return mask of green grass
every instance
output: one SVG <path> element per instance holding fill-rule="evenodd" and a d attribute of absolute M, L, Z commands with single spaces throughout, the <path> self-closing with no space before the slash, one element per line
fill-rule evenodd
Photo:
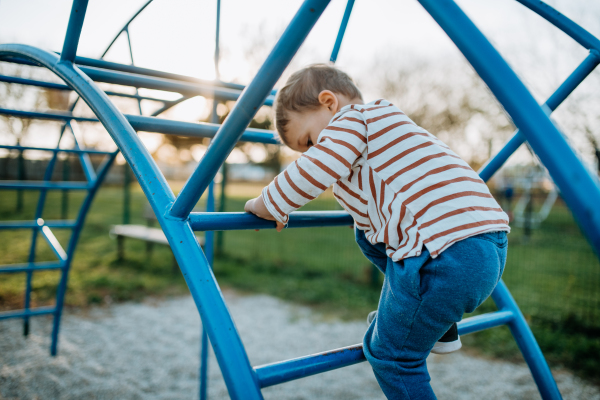
<path fill-rule="evenodd" d="M 549 362 L 554 366 L 565 366 L 587 377 L 595 377 L 600 366 L 600 264 L 564 205 L 557 203 L 548 219 L 527 238 L 522 228 L 514 228 L 509 237 L 509 253 L 504 279 L 528 320 Z M 266 293 L 311 306 L 343 318 L 364 318 L 367 313 L 377 307 L 381 277 L 373 286 L 371 266 L 354 243 L 352 230 L 346 227 L 314 229 L 290 229 L 278 234 L 275 230 L 225 232 L 223 236 L 223 245 L 215 260 L 214 268 L 219 284 L 250 292 Z M 155 246 L 152 258 L 147 258 L 144 243 L 133 240 L 126 241 L 126 260 L 117 262 L 116 242 L 107 235 L 111 225 L 121 223 L 122 213 L 122 189 L 109 187 L 101 189 L 88 216 L 73 263 L 66 302 L 70 306 L 83 306 L 111 301 L 138 300 L 148 295 L 163 296 L 187 293 L 183 279 L 172 271 L 172 253 L 165 246 Z M 501 327 L 465 337 L 464 342 L 492 356 L 514 360 L 521 359 L 516 345 L 507 328 Z M 0 232 L 0 264 L 26 262 L 31 238 L 30 230 Z M 21 308 L 25 278 L 24 274 L 0 275 L 0 309 Z M 0 198 L 0 220 L 32 219 L 37 197 L 37 192 L 26 192 L 24 212 L 15 214 L 16 192 L 4 192 Z M 36 272 L 33 282 L 33 300 L 36 305 L 53 304 L 58 272 Z M 146 201 L 138 189 L 132 192 L 132 223 L 146 224 L 142 214 Z M 47 220 L 59 218 L 60 193 L 51 192 L 44 216 Z M 340 209 L 331 196 L 324 196 L 308 204 L 304 209 Z M 228 211 L 241 211 L 247 196 L 238 189 L 235 197 L 229 198 L 225 206 Z M 53 254 L 41 238 L 38 242 L 38 260 L 53 260 Z M 70 217 L 74 218 L 79 204 L 83 198 L 82 193 L 71 193 L 70 198 Z M 63 246 L 67 245 L 68 231 L 54 230 Z M 489 299 L 475 313 L 492 311 L 496 308 Z"/>

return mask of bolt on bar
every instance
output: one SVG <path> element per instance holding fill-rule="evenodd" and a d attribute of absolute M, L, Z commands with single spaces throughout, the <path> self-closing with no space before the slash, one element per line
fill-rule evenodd
<path fill-rule="evenodd" d="M 276 222 L 263 219 L 249 213 L 241 212 L 230 212 L 214 213 L 194 212 L 189 215 L 190 225 L 194 231 L 216 231 L 239 230 L 266 229 L 274 229 L 276 226 Z M 330 227 L 337 226 L 352 226 L 354 222 L 353 218 L 346 211 L 298 211 L 290 213 L 289 218 L 288 228 Z"/>
<path fill-rule="evenodd" d="M 331 62 L 334 63 L 336 62 L 341 45 L 347 26 L 352 10 L 355 0 L 348 0 L 348 1 L 338 33 L 332 52 L 330 59 Z"/>
<path fill-rule="evenodd" d="M 551 114 L 577 87 L 595 68 L 600 62 L 600 54 L 593 49 L 586 58 L 550 97 L 542 107 L 548 109 Z M 521 131 L 517 129 L 514 134 L 500 151 L 480 169 L 479 174 L 482 180 L 487 181 L 493 176 L 508 159 L 526 140 Z"/>
<path fill-rule="evenodd" d="M 88 0 L 73 0 L 70 16 L 62 51 L 60 59 L 61 62 L 67 61 L 68 62 L 73 62 L 75 58 L 83 24 L 88 4 Z"/>
<path fill-rule="evenodd" d="M 169 216 L 185 220 L 214 177 L 218 170 L 230 153 L 258 110 L 259 106 L 263 104 L 269 95 L 273 87 L 289 63 L 328 4 L 330 0 L 306 0 L 302 5 L 282 35 L 253 80 L 240 97 L 229 115 L 222 125 L 212 142 L 207 152 L 200 161 L 199 165 L 186 183 L 169 212 Z"/>
<path fill-rule="evenodd" d="M 66 261 L 68 257 L 57 238 L 56 237 L 48 226 L 42 226 L 41 232 L 44 237 L 57 257 L 62 261 Z"/>

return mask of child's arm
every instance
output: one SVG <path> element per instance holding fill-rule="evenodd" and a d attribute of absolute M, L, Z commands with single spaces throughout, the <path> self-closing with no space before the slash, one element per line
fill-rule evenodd
<path fill-rule="evenodd" d="M 283 225 L 287 224 L 289 213 L 297 209 L 317 197 L 336 181 L 349 176 L 353 164 L 366 148 L 367 139 L 366 130 L 366 124 L 361 113 L 355 110 L 350 110 L 340 115 L 321 133 L 319 143 L 314 145 L 295 162 L 291 164 L 268 185 L 263 190 L 261 196 L 248 202 L 245 209 L 263 218 L 276 220 Z M 266 217 L 265 210 L 270 218 Z"/>

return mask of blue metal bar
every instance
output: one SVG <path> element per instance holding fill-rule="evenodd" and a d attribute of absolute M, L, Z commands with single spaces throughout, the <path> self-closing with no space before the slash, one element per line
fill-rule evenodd
<path fill-rule="evenodd" d="M 23 118 L 39 119 L 60 120 L 64 121 L 75 120 L 81 122 L 98 122 L 98 120 L 94 118 L 80 117 L 74 116 L 69 112 L 59 112 L 55 111 L 51 112 L 45 112 L 27 111 L 8 109 L 0 108 L 0 114 Z"/>
<path fill-rule="evenodd" d="M 56 308 L 52 306 L 48 307 L 41 307 L 32 309 L 24 310 L 17 310 L 4 312 L 0 312 L 0 320 L 14 318 L 21 318 L 41 315 L 52 314 L 56 313 Z"/>
<path fill-rule="evenodd" d="M 277 228 L 275 222 L 263 219 L 249 213 L 241 212 L 227 212 L 215 214 L 211 213 L 194 212 L 189 215 L 190 225 L 194 231 L 215 231 L 238 230 L 271 229 Z M 330 227 L 333 226 L 352 226 L 354 222 L 353 218 L 346 211 L 298 211 L 290 214 L 289 219 L 288 228 Z"/>
<path fill-rule="evenodd" d="M 75 182 L 59 182 L 37 181 L 0 181 L 0 189 L 10 189 L 33 190 L 41 189 L 58 190 L 68 189 L 71 190 L 86 190 L 91 187 L 87 183 Z"/>
<path fill-rule="evenodd" d="M 595 68 L 600 62 L 600 54 L 593 49 L 586 58 L 551 96 L 541 108 L 546 108 L 551 112 L 555 110 L 577 87 Z M 497 154 L 480 169 L 479 174 L 481 178 L 485 181 L 489 180 L 494 174 L 525 141 L 524 135 L 517 129 L 514 134 L 498 154 Z"/>
<path fill-rule="evenodd" d="M 600 40 L 595 37 L 580 26 L 544 2 L 537 0 L 516 0 L 554 25 L 572 38 L 584 47 L 590 50 L 593 49 L 600 51 Z"/>
<path fill-rule="evenodd" d="M 111 154 L 112 152 L 96 150 L 94 149 L 73 149 L 51 148 L 45 148 L 29 146 L 4 145 L 0 144 L 0 148 L 11 150 L 32 150 L 53 152 L 64 153 L 83 153 L 96 154 L 100 154 L 104 155 Z"/>
<path fill-rule="evenodd" d="M 100 58 L 104 58 L 104 57 L 121 34 L 122 33 L 126 30 L 127 30 L 129 26 L 138 15 L 154 0 L 149 0 L 130 18 L 118 32 L 114 37 L 103 53 Z"/>
<path fill-rule="evenodd" d="M 67 61 L 68 62 L 73 62 L 75 58 L 82 28 L 88 4 L 88 0 L 73 0 L 69 21 L 63 46 L 60 59 L 61 62 Z"/>
<path fill-rule="evenodd" d="M 330 59 L 331 62 L 334 63 L 336 62 L 341 45 L 347 26 L 352 10 L 355 0 L 348 0 L 348 1 L 338 33 L 332 52 Z"/>
<path fill-rule="evenodd" d="M 298 379 L 336 369 L 366 361 L 363 351 L 362 344 L 351 346 L 280 362 L 257 367 L 254 370 L 256 374 L 259 384 L 262 388 Z"/>
<path fill-rule="evenodd" d="M 171 108 L 176 105 L 190 98 L 192 98 L 188 96 L 181 96 L 180 98 L 172 101 L 165 102 L 164 106 L 157 110 L 152 113 L 151 116 L 157 116 Z"/>
<path fill-rule="evenodd" d="M 66 254 L 66 258 L 60 282 L 57 289 L 56 300 L 56 311 L 53 323 L 53 327 L 51 339 L 51 347 L 50 352 L 52 356 L 57 355 L 58 340 L 58 336 L 60 328 L 60 324 L 70 268 L 74 253 L 88 212 L 96 193 L 107 174 L 118 153 L 118 151 L 106 157 L 103 163 L 99 166 L 97 176 L 86 197 L 80 208 L 76 222 L 72 232 Z"/>
<path fill-rule="evenodd" d="M 465 335 L 507 324 L 514 319 L 514 315 L 512 311 L 504 310 L 502 311 L 492 312 L 464 319 L 458 324 L 458 331 L 459 335 Z"/>
<path fill-rule="evenodd" d="M 42 235 L 46 240 L 57 257 L 63 262 L 67 261 L 68 257 L 66 253 L 58 240 L 52 232 L 50 228 L 44 225 L 41 230 Z"/>
<path fill-rule="evenodd" d="M 221 125 L 209 123 L 197 123 L 169 120 L 161 118 L 149 117 L 133 115 L 125 115 L 132 127 L 137 131 L 143 131 L 191 137 L 214 137 Z M 272 144 L 281 144 L 277 136 L 273 131 L 251 128 L 247 128 L 244 132 L 240 140 L 245 141 Z"/>
<path fill-rule="evenodd" d="M 83 152 L 78 154 L 82 168 L 88 182 L 89 183 L 93 183 L 96 179 L 96 174 L 92 163 L 88 153 Z M 74 145 L 76 149 L 81 149 L 77 136 L 70 121 L 68 121 L 64 124 L 69 127 L 74 141 Z"/>
<path fill-rule="evenodd" d="M 61 269 L 65 266 L 63 262 L 58 262 L 55 261 L 51 262 L 33 262 L 18 264 L 4 265 L 0 265 L 0 273 L 13 273 L 34 271 L 43 270 L 50 270 Z"/>
<path fill-rule="evenodd" d="M 0 82 L 12 83 L 25 85 L 46 88 L 55 90 L 72 91 L 72 89 L 67 85 L 43 81 L 28 79 L 17 77 L 2 75 L 0 75 Z M 122 97 L 143 100 L 148 100 L 160 102 L 168 102 L 168 100 L 161 99 L 147 96 L 143 96 L 131 94 L 117 92 L 111 91 L 104 91 L 108 96 Z"/>
<path fill-rule="evenodd" d="M 499 309 L 509 311 L 514 315 L 514 318 L 507 323 L 529 367 L 543 399 L 560 399 L 562 398 L 559 390 L 538 344 L 520 309 L 503 281 L 501 279 L 491 296 Z"/>
<path fill-rule="evenodd" d="M 129 30 L 127 25 L 124 30 L 125 31 L 128 45 L 131 62 L 131 65 L 135 65 L 134 60 L 132 47 L 130 35 Z M 143 114 L 141 104 L 141 100 L 138 99 L 137 104 L 138 102 L 139 114 L 141 115 Z M 138 90 L 138 88 L 135 88 L 136 95 L 139 95 Z M 146 5 L 149 4 L 148 2 Z"/>
<path fill-rule="evenodd" d="M 186 183 L 169 212 L 170 217 L 181 219 L 185 219 L 191 211 L 214 177 L 220 167 L 226 159 L 258 110 L 259 106 L 263 104 L 275 84 L 328 4 L 330 0 L 305 0 L 289 25 L 250 84 L 242 94 L 229 115 L 219 130 L 207 152 L 200 161 L 197 168 Z"/>
<path fill-rule="evenodd" d="M 0 222 L 0 230 L 25 229 L 38 228 L 43 225 L 47 226 L 51 228 L 66 228 L 64 229 L 73 228 L 76 224 L 76 222 L 72 220 L 61 220 L 51 221 L 53 220 L 46 221 L 42 220 L 41 225 L 35 221 L 4 221 Z"/>
<path fill-rule="evenodd" d="M 562 134 L 550 120 L 506 62 L 473 23 L 452 0 L 419 0 L 422 4 L 455 43 L 510 115 L 518 128 L 522 131 L 528 142 L 547 169 L 560 190 L 562 196 L 573 212 L 587 238 L 598 255 L 600 254 L 600 188 L 598 181 L 583 165 Z"/>

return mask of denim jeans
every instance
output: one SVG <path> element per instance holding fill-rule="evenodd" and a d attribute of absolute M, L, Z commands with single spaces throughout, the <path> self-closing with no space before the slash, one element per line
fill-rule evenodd
<path fill-rule="evenodd" d="M 420 256 L 394 262 L 385 254 L 385 245 L 381 243 L 373 245 L 366 239 L 363 231 L 356 229 L 356 240 L 364 255 L 385 274 L 377 315 L 365 333 L 363 344 L 365 356 L 371 365 L 380 386 L 388 399 L 416 399 L 421 400 L 436 399 L 430 384 L 430 377 L 427 370 L 426 359 L 437 340 L 449 329 L 452 323 L 460 321 L 464 313 L 472 312 L 491 294 L 503 273 L 507 251 L 507 241 L 506 232 L 485 233 L 456 242 L 434 259 L 430 257 L 429 253 L 424 247 Z"/>

